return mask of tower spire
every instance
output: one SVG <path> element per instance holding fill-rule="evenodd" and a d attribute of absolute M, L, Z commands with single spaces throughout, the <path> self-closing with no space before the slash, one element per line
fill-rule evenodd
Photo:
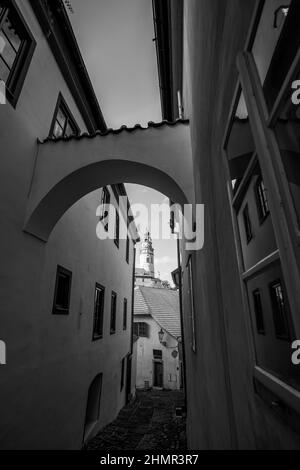
<path fill-rule="evenodd" d="M 146 272 L 146 274 L 153 278 L 154 278 L 154 250 L 152 244 L 152 240 L 151 235 L 149 230 L 147 229 L 143 238 L 140 251 L 140 267 L 144 269 Z"/>

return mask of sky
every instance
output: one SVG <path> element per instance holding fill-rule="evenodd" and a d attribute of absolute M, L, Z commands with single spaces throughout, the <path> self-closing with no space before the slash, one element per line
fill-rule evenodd
<path fill-rule="evenodd" d="M 152 7 L 152 0 L 70 0 L 74 12 L 69 15 L 80 49 L 106 122 L 108 127 L 117 128 L 123 125 L 132 126 L 138 123 L 146 127 L 149 121 L 158 122 L 162 120 L 155 42 L 153 42 L 154 34 Z M 155 251 L 155 271 L 160 273 L 161 279 L 172 281 L 171 273 L 177 266 L 176 241 L 152 240 Z M 133 203 L 143 203 L 149 208 L 151 203 L 160 204 L 167 201 L 165 196 L 149 188 L 142 187 L 138 185 L 126 185 L 129 198 Z M 137 256 L 137 266 L 139 263 L 139 256 Z"/>

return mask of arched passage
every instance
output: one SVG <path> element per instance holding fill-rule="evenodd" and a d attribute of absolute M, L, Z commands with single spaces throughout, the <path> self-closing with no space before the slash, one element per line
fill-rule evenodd
<path fill-rule="evenodd" d="M 97 134 L 93 137 L 84 136 L 67 140 L 51 141 L 40 144 L 29 198 L 27 214 L 24 230 L 43 240 L 47 241 L 55 225 L 67 210 L 83 196 L 103 186 L 121 183 L 133 183 L 148 186 L 163 193 L 173 201 L 182 205 L 193 202 L 193 182 L 189 130 L 189 126 L 185 123 L 175 126 L 167 123 L 159 127 L 149 127 L 145 129 L 138 129 L 133 132 L 109 132 L 105 135 Z"/>

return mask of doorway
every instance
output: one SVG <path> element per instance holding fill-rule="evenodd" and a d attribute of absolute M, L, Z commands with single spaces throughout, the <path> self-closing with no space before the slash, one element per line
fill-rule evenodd
<path fill-rule="evenodd" d="M 97 375 L 91 384 L 89 388 L 88 394 L 86 414 L 84 430 L 84 444 L 91 436 L 94 428 L 99 420 L 100 414 L 100 406 L 102 386 L 102 373 Z"/>
<path fill-rule="evenodd" d="M 161 361 L 154 361 L 153 364 L 154 369 L 153 378 L 153 385 L 154 387 L 163 388 L 163 362 Z"/>

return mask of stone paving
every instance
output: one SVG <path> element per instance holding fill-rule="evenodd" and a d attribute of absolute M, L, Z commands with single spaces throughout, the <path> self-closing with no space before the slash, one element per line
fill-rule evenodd
<path fill-rule="evenodd" d="M 176 417 L 175 412 L 176 407 L 183 406 L 184 400 L 182 392 L 172 391 L 164 391 L 153 390 L 149 391 L 138 391 L 135 400 L 121 411 L 115 421 L 106 427 L 86 445 L 87 450 L 109 451 L 126 450 L 156 450 L 167 451 L 171 450 L 182 451 L 186 450 L 185 418 L 181 417 Z"/>

